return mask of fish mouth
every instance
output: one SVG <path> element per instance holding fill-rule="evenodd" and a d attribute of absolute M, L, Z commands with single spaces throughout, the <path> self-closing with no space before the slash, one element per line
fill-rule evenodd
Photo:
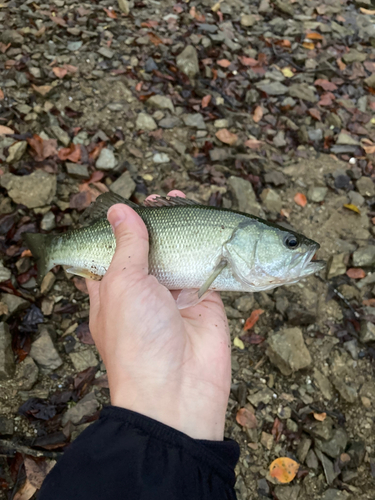
<path fill-rule="evenodd" d="M 304 277 L 315 273 L 320 271 L 325 268 L 327 262 L 320 260 L 311 260 L 314 258 L 315 254 L 319 247 L 319 245 L 314 246 L 314 247 L 298 258 L 296 258 L 296 264 L 293 270 L 299 277 Z"/>

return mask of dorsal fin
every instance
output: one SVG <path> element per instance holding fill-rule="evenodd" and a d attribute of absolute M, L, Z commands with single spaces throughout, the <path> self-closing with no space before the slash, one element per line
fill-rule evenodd
<path fill-rule="evenodd" d="M 143 206 L 153 208 L 165 207 L 180 206 L 184 206 L 201 205 L 201 204 L 193 200 L 176 196 L 170 196 L 162 197 L 158 196 L 153 199 L 146 200 L 143 202 Z"/>
<path fill-rule="evenodd" d="M 107 213 L 109 208 L 114 205 L 120 203 L 125 204 L 133 208 L 140 208 L 136 204 L 127 199 L 126 199 L 115 193 L 111 192 L 107 192 L 100 195 L 83 213 L 80 218 L 80 222 L 83 226 L 91 223 L 96 220 L 107 217 Z"/>

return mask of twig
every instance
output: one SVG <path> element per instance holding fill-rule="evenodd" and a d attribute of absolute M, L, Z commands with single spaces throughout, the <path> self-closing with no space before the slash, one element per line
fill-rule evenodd
<path fill-rule="evenodd" d="M 356 312 L 352 306 L 346 298 L 330 283 L 326 280 L 324 279 L 320 276 L 316 274 L 315 276 L 321 281 L 328 285 L 331 288 L 335 295 L 339 297 L 352 312 L 356 318 L 356 319 L 360 319 L 360 314 Z"/>
<path fill-rule="evenodd" d="M 35 450 L 27 446 L 16 443 L 11 441 L 5 440 L 0 440 L 0 454 L 4 454 L 7 456 L 12 456 L 15 452 L 19 452 L 28 455 L 36 457 L 43 457 L 56 459 L 60 458 L 63 454 L 62 452 L 55 452 L 40 450 Z"/>

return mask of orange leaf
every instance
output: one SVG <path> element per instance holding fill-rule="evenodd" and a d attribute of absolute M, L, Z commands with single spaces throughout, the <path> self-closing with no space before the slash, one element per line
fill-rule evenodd
<path fill-rule="evenodd" d="M 375 10 L 371 10 L 361 7 L 360 6 L 360 11 L 364 14 L 371 15 L 375 15 Z"/>
<path fill-rule="evenodd" d="M 49 157 L 57 155 L 57 140 L 53 139 L 43 140 L 38 134 L 34 134 L 32 138 L 27 138 L 27 141 L 33 151 L 31 153 L 36 161 L 42 161 Z"/>
<path fill-rule="evenodd" d="M 247 66 L 254 67 L 259 65 L 259 62 L 253 58 L 244 56 L 243 56 L 238 57 L 238 58 L 242 65 Z"/>
<path fill-rule="evenodd" d="M 221 129 L 215 134 L 218 139 L 222 142 L 229 145 L 233 145 L 237 142 L 238 138 L 237 134 L 232 133 L 228 130 L 224 128 L 225 129 Z"/>
<path fill-rule="evenodd" d="M 52 69 L 52 70 L 56 77 L 60 78 L 61 79 L 65 77 L 68 72 L 66 68 L 64 68 L 56 67 Z"/>
<path fill-rule="evenodd" d="M 27 249 L 25 250 L 21 253 L 21 257 L 32 257 L 32 254 L 30 250 Z"/>
<path fill-rule="evenodd" d="M 363 300 L 362 304 L 365 306 L 369 306 L 371 307 L 375 306 L 375 298 L 370 298 L 372 299 Z"/>
<path fill-rule="evenodd" d="M 338 58 L 336 61 L 338 66 L 341 71 L 344 71 L 346 68 L 346 64 L 340 59 L 342 58 Z"/>
<path fill-rule="evenodd" d="M 58 157 L 63 161 L 69 160 L 75 163 L 79 162 L 81 158 L 81 148 L 79 144 L 74 144 L 72 143 L 69 147 L 65 148 L 61 148 L 58 152 Z"/>
<path fill-rule="evenodd" d="M 304 42 L 303 44 L 302 44 L 304 48 L 309 50 L 313 50 L 315 47 L 313 43 Z"/>
<path fill-rule="evenodd" d="M 257 123 L 261 120 L 263 116 L 263 112 L 262 107 L 258 105 L 255 109 L 254 111 L 253 118 L 254 122 Z"/>
<path fill-rule="evenodd" d="M 33 84 L 32 85 L 33 89 L 40 94 L 44 96 L 48 94 L 52 89 L 52 86 L 47 85 L 41 86 L 37 86 Z"/>
<path fill-rule="evenodd" d="M 246 321 L 243 329 L 245 330 L 243 331 L 247 331 L 252 328 L 256 324 L 259 319 L 260 315 L 264 313 L 265 311 L 261 309 L 257 309 L 253 311 L 252 312 L 250 316 Z"/>
<path fill-rule="evenodd" d="M 4 93 L 0 88 L 0 100 L 3 100 L 5 97 Z"/>
<path fill-rule="evenodd" d="M 323 40 L 323 36 L 321 34 L 314 32 L 308 32 L 306 36 L 306 38 L 310 39 L 311 40 Z"/>
<path fill-rule="evenodd" d="M 226 59 L 220 59 L 222 60 L 218 60 L 217 63 L 220 66 L 224 68 L 228 68 L 231 64 L 231 61 L 230 61 Z"/>
<path fill-rule="evenodd" d="M 244 144 L 245 146 L 255 150 L 260 148 L 259 147 L 261 146 L 262 142 L 256 139 L 248 139 Z"/>
<path fill-rule="evenodd" d="M 28 500 L 33 496 L 37 489 L 36 487 L 32 485 L 28 479 L 26 479 L 25 483 L 21 486 L 15 494 L 13 498 L 13 500 Z"/>
<path fill-rule="evenodd" d="M 257 427 L 257 423 L 255 415 L 246 408 L 242 408 L 237 412 L 236 416 L 236 420 L 238 424 L 244 427 L 249 429 L 253 429 Z"/>
<path fill-rule="evenodd" d="M 292 481 L 296 475 L 299 468 L 299 464 L 293 460 L 287 457 L 282 457 L 273 461 L 270 467 L 270 477 L 277 479 L 281 483 L 288 483 Z"/>
<path fill-rule="evenodd" d="M 156 46 L 160 45 L 158 44 L 163 44 L 163 42 L 158 36 L 151 32 L 149 32 L 148 35 L 150 39 L 151 42 Z"/>
<path fill-rule="evenodd" d="M 107 15 L 112 19 L 117 19 L 117 15 L 115 11 L 112 10 L 114 9 L 111 9 L 103 8 Z"/>
<path fill-rule="evenodd" d="M 324 412 L 322 413 L 315 413 L 313 414 L 315 419 L 322 422 L 323 421 L 326 419 L 327 414 Z"/>
<path fill-rule="evenodd" d="M 10 128 L 6 126 L 0 125 L 0 135 L 10 134 L 14 134 L 14 130 L 13 130 Z"/>
<path fill-rule="evenodd" d="M 296 204 L 302 207 L 305 207 L 307 203 L 307 200 L 305 195 L 301 193 L 297 193 L 294 197 L 294 200 Z"/>
<path fill-rule="evenodd" d="M 360 268 L 349 268 L 346 272 L 347 276 L 353 279 L 361 279 L 366 277 L 366 274 L 364 270 Z"/>
<path fill-rule="evenodd" d="M 201 104 L 202 108 L 206 108 L 209 104 L 212 98 L 212 96 L 211 95 L 207 95 L 203 97 L 202 100 Z"/>

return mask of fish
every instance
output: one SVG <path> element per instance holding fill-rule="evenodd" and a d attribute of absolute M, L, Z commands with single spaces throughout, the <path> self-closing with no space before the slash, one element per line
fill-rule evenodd
<path fill-rule="evenodd" d="M 187 198 L 173 197 L 158 197 L 146 201 L 140 206 L 114 193 L 101 194 L 87 210 L 82 218 L 84 226 L 58 235 L 31 233 L 25 235 L 26 243 L 37 262 L 39 284 L 49 270 L 58 265 L 69 266 L 67 272 L 90 279 L 100 280 L 105 274 L 109 267 L 116 248 L 116 239 L 107 218 L 107 210 L 116 203 L 124 203 L 135 210 L 146 225 L 149 236 L 149 274 L 154 275 L 160 283 L 170 290 L 181 290 L 176 302 L 179 309 L 190 307 L 198 303 L 214 291 L 255 292 L 271 289 L 283 285 L 290 285 L 324 268 L 325 262 L 312 260 L 320 244 L 294 231 L 252 215 L 228 209 L 206 206 Z"/>

